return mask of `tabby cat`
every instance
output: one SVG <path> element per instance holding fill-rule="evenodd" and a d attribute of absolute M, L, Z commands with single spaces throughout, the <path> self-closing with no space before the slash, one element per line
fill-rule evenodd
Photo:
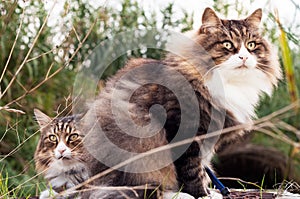
<path fill-rule="evenodd" d="M 258 9 L 245 19 L 239 20 L 224 20 L 219 18 L 212 9 L 208 8 L 203 13 L 201 28 L 194 33 L 191 39 L 196 42 L 188 42 L 184 44 L 177 40 L 170 45 L 179 56 L 169 53 L 163 60 L 141 59 L 130 60 L 125 67 L 117 72 L 112 78 L 108 80 L 106 86 L 92 105 L 87 115 L 92 124 L 96 124 L 100 126 L 89 129 L 91 138 L 86 146 L 92 154 L 106 164 L 112 162 L 116 164 L 129 158 L 135 153 L 141 153 L 157 147 L 163 146 L 174 141 L 178 141 L 198 135 L 203 135 L 225 128 L 243 124 L 248 128 L 251 127 L 251 120 L 255 115 L 255 107 L 259 100 L 259 96 L 264 93 L 271 95 L 273 88 L 281 77 L 281 70 L 276 56 L 269 43 L 260 35 L 259 26 L 262 16 L 262 10 Z M 204 143 L 194 141 L 179 158 L 175 156 L 183 150 L 185 146 L 174 148 L 135 162 L 124 167 L 123 171 L 117 181 L 117 185 L 136 185 L 148 183 L 156 185 L 162 185 L 166 189 L 176 190 L 182 186 L 182 191 L 190 194 L 195 197 L 207 195 L 208 178 L 203 167 L 209 167 L 212 154 L 207 153 Z M 233 132 L 222 135 L 211 150 L 219 150 L 222 145 L 243 136 L 244 131 L 238 130 Z M 188 81 L 193 93 L 189 93 L 190 87 L 185 87 L 181 77 Z M 182 122 L 184 126 L 184 132 L 177 133 L 181 130 Z M 179 90 L 179 94 L 172 91 L 174 87 Z M 200 116 L 193 114 L 198 108 Z M 93 150 L 93 146 L 103 146 L 97 149 Z M 123 151 L 132 152 L 129 156 Z M 167 164 L 171 158 L 174 163 Z M 194 102 L 193 95 L 197 96 Z M 197 130 L 193 135 L 195 126 Z M 122 150 L 116 150 L 116 146 Z M 222 113 L 226 114 L 224 119 Z M 167 181 L 164 176 L 168 176 Z"/>
<path fill-rule="evenodd" d="M 255 115 L 255 108 L 262 93 L 271 94 L 273 88 L 281 77 L 281 70 L 276 56 L 269 43 L 260 35 L 259 28 L 263 10 L 258 9 L 245 19 L 239 20 L 228 20 L 220 19 L 211 8 L 206 8 L 203 14 L 201 27 L 190 37 L 194 42 L 183 44 L 178 41 L 173 41 L 172 46 L 175 52 L 179 52 L 181 56 L 170 53 L 162 60 L 142 59 L 134 59 L 107 81 L 106 86 L 92 104 L 82 121 L 81 129 L 85 134 L 84 147 L 86 151 L 86 158 L 93 159 L 88 164 L 88 175 L 92 176 L 133 156 L 170 143 L 199 135 L 205 135 L 217 130 L 242 124 L 251 124 L 251 120 Z M 105 176 L 110 185 L 119 186 L 134 186 L 148 184 L 158 186 L 164 190 L 178 191 L 179 188 L 195 197 L 208 195 L 208 179 L 204 167 L 210 167 L 210 160 L 213 153 L 208 153 L 203 141 L 195 141 L 190 144 L 152 154 L 132 162 Z M 220 136 L 212 148 L 207 148 L 212 152 L 219 149 L 225 144 L 245 135 L 243 130 L 237 130 Z M 97 198 L 113 198 L 117 195 L 115 191 L 107 192 L 98 191 L 91 194 Z M 37 167 L 43 169 L 49 167 L 48 161 L 42 159 Z M 158 82 L 165 83 L 180 90 L 180 94 L 174 92 L 168 87 Z M 184 88 L 183 75 L 189 86 Z M 137 195 L 131 198 L 143 198 L 144 196 Z M 148 80 L 159 83 L 151 83 L 142 80 Z M 183 133 L 181 123 L 185 126 Z M 46 142 L 43 137 L 41 142 Z M 36 155 L 40 153 L 38 148 Z"/>
<path fill-rule="evenodd" d="M 64 191 L 68 191 L 68 189 L 85 182 L 90 177 L 91 173 L 98 173 L 108 168 L 101 164 L 96 164 L 100 167 L 95 168 L 93 162 L 97 162 L 83 146 L 83 142 L 85 134 L 81 131 L 81 123 L 82 115 L 74 115 L 62 117 L 51 118 L 37 109 L 34 109 L 35 117 L 39 125 L 41 134 L 34 156 L 37 172 L 42 174 L 49 184 L 49 188 L 41 193 L 39 197 L 41 199 L 52 198 L 52 197 L 59 198 L 108 198 L 114 199 L 135 198 L 141 198 L 144 194 L 151 195 L 156 198 L 160 196 L 153 193 L 160 194 L 159 192 L 155 192 L 155 188 L 146 190 L 142 188 L 136 190 L 128 188 L 125 194 L 121 195 L 122 191 L 86 191 L 93 185 L 101 186 L 116 185 L 113 181 L 117 180 L 115 177 L 117 172 L 113 172 L 112 174 L 95 181 L 95 183 L 86 184 L 79 190 L 75 190 L 75 193 L 71 193 L 60 194 Z"/>
<path fill-rule="evenodd" d="M 35 117 L 40 127 L 41 135 L 34 157 L 37 171 L 45 176 L 45 178 L 49 183 L 49 189 L 41 193 L 40 198 L 47 198 L 55 195 L 64 190 L 72 187 L 87 180 L 89 176 L 89 172 L 86 163 L 86 151 L 84 150 L 82 141 L 83 135 L 79 129 L 78 131 L 80 116 L 76 115 L 52 119 L 37 109 L 34 110 Z"/>

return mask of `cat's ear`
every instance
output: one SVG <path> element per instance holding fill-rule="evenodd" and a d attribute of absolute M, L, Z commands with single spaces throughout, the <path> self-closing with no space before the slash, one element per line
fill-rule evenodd
<path fill-rule="evenodd" d="M 78 114 L 75 115 L 75 121 L 79 122 L 83 120 L 84 117 L 87 112 L 88 111 Z"/>
<path fill-rule="evenodd" d="M 39 110 L 38 109 L 34 109 L 34 112 L 35 118 L 37 121 L 41 129 L 45 127 L 51 123 L 52 119 L 48 116 Z"/>
<path fill-rule="evenodd" d="M 245 19 L 246 21 L 256 27 L 260 27 L 259 26 L 261 22 L 262 16 L 262 9 L 258 8 L 260 9 L 255 10 L 252 14 Z"/>
<path fill-rule="evenodd" d="M 210 8 L 206 8 L 204 11 L 203 15 L 202 16 L 202 24 L 205 25 L 214 25 L 212 26 L 216 25 L 221 24 L 221 20 L 220 19 L 214 11 Z"/>

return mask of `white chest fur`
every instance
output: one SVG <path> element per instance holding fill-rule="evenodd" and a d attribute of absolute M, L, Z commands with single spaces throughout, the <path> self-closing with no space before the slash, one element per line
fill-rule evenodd
<path fill-rule="evenodd" d="M 64 186 L 68 188 L 72 187 L 82 182 L 77 182 L 79 178 L 80 179 L 84 182 L 87 178 L 88 180 L 89 175 L 84 164 L 76 161 L 68 160 L 57 160 L 51 164 L 49 168 L 46 172 L 45 179 L 49 180 L 49 184 L 54 188 L 59 188 L 63 186 Z"/>
<path fill-rule="evenodd" d="M 268 78 L 266 74 L 259 70 L 255 68 L 248 68 L 234 69 L 224 68 L 220 67 L 220 68 L 214 70 L 212 75 L 210 79 L 205 83 L 208 88 L 210 93 L 215 101 L 216 100 L 223 105 L 227 109 L 232 112 L 238 121 L 242 123 L 246 123 L 251 122 L 251 118 L 255 117 L 255 107 L 259 100 L 260 95 L 264 92 L 270 95 L 272 91 L 272 85 Z"/>
<path fill-rule="evenodd" d="M 256 68 L 257 62 L 255 57 L 247 50 L 242 43 L 241 48 L 237 54 L 233 55 L 227 60 L 221 64 L 215 67 L 217 68 L 212 71 L 211 79 L 210 77 L 205 83 L 208 88 L 210 93 L 215 101 L 216 100 L 220 103 L 226 108 L 233 113 L 237 120 L 242 123 L 251 123 L 251 118 L 255 117 L 255 106 L 257 105 L 260 95 L 264 92 L 271 96 L 272 88 L 272 84 L 268 76 L 260 69 Z"/>

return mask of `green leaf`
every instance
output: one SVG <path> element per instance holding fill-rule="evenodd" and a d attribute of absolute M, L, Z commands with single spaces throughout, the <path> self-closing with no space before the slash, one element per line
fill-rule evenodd
<path fill-rule="evenodd" d="M 298 99 L 298 92 L 295 79 L 294 66 L 292 58 L 292 56 L 289 45 L 289 41 L 287 37 L 287 35 L 281 23 L 280 22 L 278 14 L 276 14 L 276 21 L 279 27 L 280 31 L 279 42 L 282 55 L 282 59 L 285 71 L 286 79 L 289 93 L 291 102 L 296 102 Z"/>

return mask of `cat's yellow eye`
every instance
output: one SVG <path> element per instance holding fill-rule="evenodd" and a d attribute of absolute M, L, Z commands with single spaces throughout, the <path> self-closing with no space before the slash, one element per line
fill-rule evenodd
<path fill-rule="evenodd" d="M 54 135 L 49 135 L 49 137 L 48 137 L 50 141 L 55 142 L 57 141 L 57 137 Z"/>
<path fill-rule="evenodd" d="M 250 50 L 252 50 L 256 47 L 256 43 L 254 42 L 250 42 L 247 44 L 247 48 Z"/>
<path fill-rule="evenodd" d="M 80 136 L 78 134 L 74 133 L 75 134 L 71 134 L 68 138 L 69 141 L 74 141 Z"/>
<path fill-rule="evenodd" d="M 224 43 L 223 41 L 223 46 L 229 50 L 231 50 L 233 48 L 233 44 L 229 41 L 225 41 Z"/>

